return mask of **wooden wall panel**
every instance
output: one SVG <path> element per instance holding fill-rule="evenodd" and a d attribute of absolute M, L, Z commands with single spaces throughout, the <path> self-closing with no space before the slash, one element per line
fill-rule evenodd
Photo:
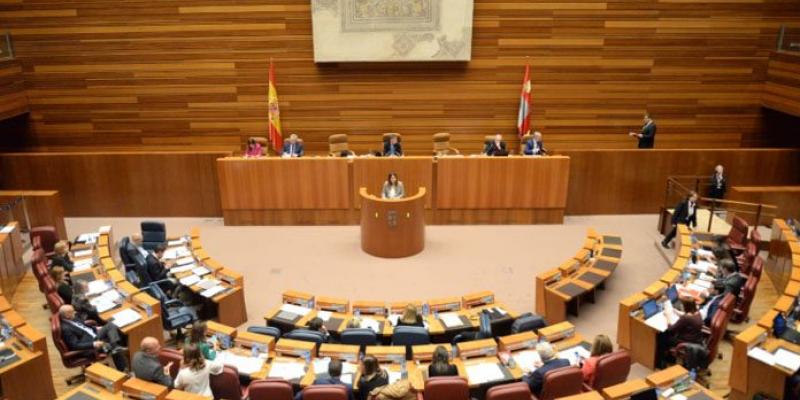
<path fill-rule="evenodd" d="M 772 52 L 768 65 L 767 75 L 762 102 L 762 106 L 796 116 L 800 116 L 800 52 Z"/>
<path fill-rule="evenodd" d="M 24 86 L 24 80 L 21 65 L 15 61 L 0 61 L 0 120 L 16 116 L 28 112 L 28 102 Z M 3 134 L 21 134 L 21 132 L 3 132 Z"/>
<path fill-rule="evenodd" d="M 4 190 L 0 192 L 0 204 L 7 204 L 16 200 L 19 196 L 23 196 L 25 201 L 24 208 L 21 204 L 14 208 L 9 216 L 14 220 L 19 222 L 20 228 L 26 231 L 32 227 L 41 226 L 54 226 L 56 229 L 60 238 L 64 239 L 68 239 L 64 219 L 64 211 L 60 193 L 52 190 L 41 190 L 37 191 L 25 190 L 14 191 Z M 28 226 L 25 216 L 25 210 L 27 210 L 30 226 Z"/>
<path fill-rule="evenodd" d="M 433 183 L 433 157 L 412 157 L 399 158 L 392 157 L 386 158 L 358 158 L 353 160 L 353 181 L 354 201 L 356 208 L 360 208 L 362 200 L 358 193 L 361 186 L 366 187 L 369 194 L 381 197 L 382 186 L 390 172 L 395 172 L 404 185 L 406 196 L 412 196 L 416 194 L 419 187 L 425 187 L 428 191 L 424 202 L 427 209 L 431 207 L 434 190 Z"/>
<path fill-rule="evenodd" d="M 657 213 L 664 200 L 667 176 L 674 175 L 711 175 L 715 165 L 722 164 L 725 168 L 729 185 L 783 185 L 800 184 L 800 150 L 764 149 L 745 149 L 655 150 L 566 150 L 558 152 L 571 158 L 568 199 L 566 211 L 567 215 L 603 214 Z"/>
<path fill-rule="evenodd" d="M 777 211 L 776 218 L 791 218 L 795 219 L 800 218 L 800 186 L 734 186 L 729 189 L 727 197 L 732 200 L 768 204 L 777 206 Z"/>
<path fill-rule="evenodd" d="M 0 171 L 5 171 L 0 178 L 0 189 L 15 190 L 58 190 L 61 195 L 65 215 L 71 217 L 94 217 L 111 216 L 126 217 L 193 216 L 221 216 L 216 165 L 216 158 L 230 156 L 229 152 L 197 152 L 159 152 L 145 153 L 129 152 L 105 153 L 0 153 Z"/>
<path fill-rule="evenodd" d="M 624 133 L 640 124 L 642 112 L 650 110 L 659 124 L 656 147 L 734 147 L 759 141 L 761 93 L 769 56 L 780 24 L 800 25 L 800 8 L 795 0 L 702 1 L 688 0 L 597 0 L 534 2 L 523 0 L 475 0 L 472 62 L 464 63 L 350 63 L 314 65 L 309 0 L 17 0 L 0 4 L 0 24 L 12 32 L 19 61 L 23 64 L 32 114 L 31 147 L 57 149 L 97 146 L 130 148 L 192 145 L 205 148 L 237 148 L 245 137 L 266 133 L 267 60 L 275 60 L 284 130 L 302 135 L 310 153 L 325 151 L 327 135 L 350 132 L 356 152 L 378 148 L 378 133 L 393 131 L 403 133 L 405 147 L 418 154 L 429 154 L 431 134 L 442 131 L 454 133 L 454 146 L 466 152 L 478 152 L 483 135 L 499 132 L 514 135 L 520 86 L 525 62 L 532 64 L 533 126 L 544 131 L 547 145 L 562 148 L 623 148 L 635 145 Z"/>

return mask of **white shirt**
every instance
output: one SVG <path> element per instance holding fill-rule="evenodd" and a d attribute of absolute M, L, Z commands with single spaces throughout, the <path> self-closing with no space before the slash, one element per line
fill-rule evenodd
<path fill-rule="evenodd" d="M 179 370 L 174 383 L 175 387 L 184 391 L 205 396 L 212 396 L 213 394 L 210 388 L 209 375 L 217 375 L 223 372 L 223 364 L 216 362 L 206 360 L 204 368 L 197 370 L 193 370 L 188 367 L 184 367 Z"/>
<path fill-rule="evenodd" d="M 688 204 L 687 221 L 695 212 L 695 208 L 696 204 L 693 202 L 689 201 Z"/>

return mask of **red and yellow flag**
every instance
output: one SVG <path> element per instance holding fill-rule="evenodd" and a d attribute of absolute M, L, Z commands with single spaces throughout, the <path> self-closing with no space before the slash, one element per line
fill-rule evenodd
<path fill-rule="evenodd" d="M 531 92 L 530 69 L 530 65 L 526 64 L 520 97 L 517 126 L 518 130 L 518 136 L 521 138 L 527 133 L 530 128 L 530 106 Z"/>
<path fill-rule="evenodd" d="M 269 75 L 268 104 L 269 136 L 269 140 L 274 151 L 279 154 L 282 150 L 283 146 L 278 97 L 275 83 L 274 66 L 270 60 Z"/>

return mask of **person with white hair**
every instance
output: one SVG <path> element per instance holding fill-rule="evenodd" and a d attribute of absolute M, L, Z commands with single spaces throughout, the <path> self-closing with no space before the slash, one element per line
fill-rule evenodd
<path fill-rule="evenodd" d="M 127 362 L 125 355 L 129 349 L 123 346 L 123 339 L 120 331 L 113 323 L 109 323 L 99 328 L 94 325 L 88 324 L 77 317 L 75 310 L 70 304 L 59 307 L 59 314 L 62 339 L 69 351 L 80 351 L 105 353 L 111 355 L 115 365 L 118 370 L 123 371 L 127 368 Z"/>
<path fill-rule="evenodd" d="M 525 141 L 524 145 L 523 154 L 528 155 L 534 156 L 545 155 L 547 152 L 543 145 L 543 141 L 541 132 L 537 131 L 533 131 L 535 132 Z"/>
<path fill-rule="evenodd" d="M 724 175 L 724 169 L 722 165 L 717 165 L 714 170 L 714 172 L 710 179 L 709 191 L 708 194 L 710 198 L 717 199 L 723 199 L 726 191 L 726 179 Z"/>
<path fill-rule="evenodd" d="M 528 384 L 532 393 L 536 396 L 540 396 L 543 388 L 545 374 L 549 371 L 570 366 L 569 360 L 565 359 L 557 358 L 557 354 L 551 344 L 546 342 L 541 342 L 536 345 L 536 350 L 543 364 L 530 374 L 523 376 L 523 381 Z"/>

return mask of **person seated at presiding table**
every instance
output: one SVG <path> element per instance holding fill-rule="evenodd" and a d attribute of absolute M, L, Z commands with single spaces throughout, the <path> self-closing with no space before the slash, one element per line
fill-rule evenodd
<path fill-rule="evenodd" d="M 386 181 L 384 182 L 382 190 L 382 199 L 400 199 L 404 197 L 404 187 L 402 181 L 399 180 L 398 175 L 394 172 L 389 173 Z"/>
<path fill-rule="evenodd" d="M 132 362 L 132 369 L 136 378 L 155 383 L 165 386 L 172 390 L 174 381 L 170 375 L 170 369 L 173 363 L 171 362 L 164 366 L 161 365 L 158 356 L 161 346 L 157 338 L 151 337 L 145 337 L 141 342 L 140 349 L 134 354 Z"/>
<path fill-rule="evenodd" d="M 246 149 L 243 156 L 246 158 L 257 158 L 262 156 L 262 148 L 261 144 L 256 141 L 255 139 L 251 138 L 248 142 Z"/>
<path fill-rule="evenodd" d="M 603 334 L 595 336 L 591 349 L 590 357 L 587 359 L 582 361 L 581 369 L 583 374 L 583 379 L 586 384 L 593 387 L 597 364 L 600 357 L 613 352 L 613 345 L 609 337 Z"/>
<path fill-rule="evenodd" d="M 174 382 L 174 388 L 187 392 L 211 397 L 213 394 L 210 387 L 210 375 L 218 375 L 223 372 L 224 365 L 221 363 L 205 359 L 202 352 L 198 346 L 192 343 L 183 348 L 183 360 L 179 371 Z"/>
<path fill-rule="evenodd" d="M 298 140 L 298 136 L 295 134 L 291 134 L 286 142 L 283 144 L 282 157 L 287 158 L 293 158 L 302 157 L 304 154 L 304 148 L 303 143 Z"/>
<path fill-rule="evenodd" d="M 75 311 L 78 319 L 84 321 L 89 320 L 97 322 L 101 320 L 96 307 L 91 304 L 86 294 L 88 293 L 88 283 L 84 280 L 78 280 L 73 285 L 72 292 L 73 290 L 72 300 L 71 304 Z"/>
<path fill-rule="evenodd" d="M 152 253 L 148 253 L 146 259 L 146 266 L 147 272 L 152 281 L 157 281 L 167 279 L 169 278 L 169 270 L 175 263 L 171 261 L 164 262 L 162 259 L 167 248 L 166 244 L 160 243 L 155 248 Z"/>
<path fill-rule="evenodd" d="M 213 361 L 216 357 L 219 344 L 215 340 L 211 346 L 207 340 L 207 325 L 205 321 L 197 321 L 191 327 L 189 336 L 185 340 L 185 345 L 193 345 L 199 348 L 204 358 Z"/>
<path fill-rule="evenodd" d="M 494 140 L 486 144 L 486 146 L 483 151 L 483 154 L 489 156 L 507 156 L 508 154 L 506 144 L 503 140 L 501 134 L 496 134 Z"/>
<path fill-rule="evenodd" d="M 432 355 L 432 361 L 428 368 L 428 377 L 445 376 L 458 376 L 458 371 L 456 365 L 450 363 L 449 353 L 445 347 L 439 344 L 435 349 Z"/>
<path fill-rule="evenodd" d="M 541 155 L 545 155 L 547 152 L 543 145 L 542 136 L 541 132 L 535 131 L 532 136 L 528 138 L 528 139 L 524 144 L 523 154 L 536 156 Z"/>
<path fill-rule="evenodd" d="M 138 233 L 133 233 L 130 237 L 129 245 L 126 251 L 131 259 L 143 266 L 147 266 L 146 259 L 149 254 L 147 250 L 143 246 L 143 239 L 142 235 Z"/>
<path fill-rule="evenodd" d="M 542 364 L 535 370 L 531 373 L 523 376 L 522 380 L 529 385 L 531 392 L 536 396 L 540 396 L 543 388 L 545 374 L 549 371 L 560 368 L 570 366 L 569 360 L 558 358 L 557 359 L 555 351 L 551 344 L 546 342 L 536 344 L 536 350 L 540 357 Z"/>
<path fill-rule="evenodd" d="M 57 293 L 62 300 L 64 304 L 71 304 L 72 302 L 73 290 L 71 286 L 69 281 L 67 281 L 64 269 L 59 266 L 57 266 L 50 269 L 49 273 L 55 284 Z"/>
<path fill-rule="evenodd" d="M 116 325 L 109 323 L 99 328 L 93 326 L 78 318 L 74 309 L 71 305 L 63 305 L 59 310 L 59 315 L 61 326 L 61 336 L 68 350 L 73 351 L 80 351 L 82 350 L 99 352 L 111 355 L 115 366 L 119 371 L 125 371 L 127 367 L 127 362 L 125 356 L 128 350 L 124 345 L 121 333 Z"/>
<path fill-rule="evenodd" d="M 390 135 L 388 140 L 384 142 L 383 151 L 383 156 L 402 156 L 403 152 L 402 147 L 396 135 Z"/>
<path fill-rule="evenodd" d="M 50 259 L 50 267 L 61 267 L 68 272 L 72 272 L 74 268 L 74 265 L 70 258 L 69 253 L 69 242 L 62 240 L 57 242 L 54 246 L 54 255 Z"/>
<path fill-rule="evenodd" d="M 342 361 L 338 359 L 332 359 L 328 365 L 328 377 L 318 377 L 313 381 L 312 385 L 341 385 L 345 387 L 347 391 L 347 396 L 348 400 L 354 400 L 353 390 L 351 384 L 347 384 L 341 381 L 341 377 L 343 366 Z M 295 400 L 302 400 L 303 396 L 301 391 L 295 396 Z"/>
<path fill-rule="evenodd" d="M 389 384 L 388 374 L 382 367 L 381 369 L 376 358 L 368 355 L 361 361 L 360 370 L 361 375 L 358 382 L 359 394 L 359 400 L 367 400 L 371 392 L 375 389 Z"/>
<path fill-rule="evenodd" d="M 412 304 L 408 304 L 405 308 L 403 315 L 399 318 L 397 322 L 397 326 L 410 326 L 425 327 L 421 316 L 418 312 L 416 307 Z"/>

